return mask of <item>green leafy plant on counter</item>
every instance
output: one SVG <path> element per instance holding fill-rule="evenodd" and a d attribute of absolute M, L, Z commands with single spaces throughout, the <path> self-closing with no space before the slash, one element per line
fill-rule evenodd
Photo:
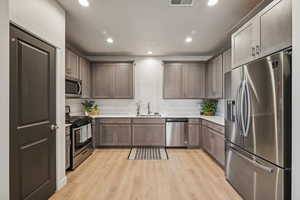
<path fill-rule="evenodd" d="M 200 103 L 201 107 L 201 113 L 205 114 L 203 115 L 211 116 L 215 115 L 217 108 L 218 102 L 217 100 L 213 100 L 207 99 L 208 100 L 204 100 Z"/>
<path fill-rule="evenodd" d="M 83 112 L 88 112 L 88 113 L 92 111 L 94 107 L 95 101 L 93 101 L 85 100 L 85 101 L 81 103 L 83 107 Z M 98 107 L 97 104 L 96 106 Z"/>

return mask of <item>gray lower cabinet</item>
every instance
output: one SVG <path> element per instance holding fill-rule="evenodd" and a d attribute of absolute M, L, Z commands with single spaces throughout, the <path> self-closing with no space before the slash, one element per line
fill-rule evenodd
<path fill-rule="evenodd" d="M 133 63 L 94 63 L 92 66 L 92 97 L 100 99 L 132 99 L 134 95 L 133 67 Z"/>
<path fill-rule="evenodd" d="M 200 129 L 200 125 L 198 124 L 188 124 L 188 135 L 189 141 L 188 146 L 191 147 L 200 147 L 201 143 L 201 137 L 200 133 L 201 133 Z"/>
<path fill-rule="evenodd" d="M 133 120 L 132 131 L 132 137 L 133 145 L 136 146 L 165 146 L 165 125 L 164 120 L 160 120 L 153 119 L 153 121 L 150 119 L 139 119 L 137 120 Z"/>
<path fill-rule="evenodd" d="M 105 119 L 101 119 L 97 121 L 96 129 L 97 128 L 96 134 L 96 138 L 97 142 L 96 141 L 96 146 L 104 147 L 105 146 L 131 146 L 132 144 L 132 135 L 130 119 L 123 120 L 113 119 L 115 120 Z"/>
<path fill-rule="evenodd" d="M 65 168 L 66 170 L 70 168 L 71 162 L 70 163 L 71 159 L 71 138 L 70 127 L 66 127 L 65 132 L 66 130 L 65 146 Z"/>
<path fill-rule="evenodd" d="M 202 136 L 203 140 L 202 145 L 203 149 L 208 153 L 222 166 L 224 166 L 225 162 L 225 149 L 224 132 L 218 132 L 221 130 L 219 125 L 216 125 L 212 123 L 205 121 L 208 124 L 203 124 L 202 127 Z"/>
<path fill-rule="evenodd" d="M 166 62 L 164 65 L 164 74 L 163 97 L 165 99 L 200 99 L 205 97 L 205 63 L 201 62 Z"/>

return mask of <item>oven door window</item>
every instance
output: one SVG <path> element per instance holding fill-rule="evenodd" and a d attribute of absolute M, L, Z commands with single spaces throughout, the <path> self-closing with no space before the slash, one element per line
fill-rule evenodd
<path fill-rule="evenodd" d="M 81 148 L 83 147 L 90 142 L 92 138 L 91 131 L 91 124 L 90 124 L 83 126 L 79 128 L 74 129 L 73 133 L 75 138 L 75 148 L 76 150 Z"/>

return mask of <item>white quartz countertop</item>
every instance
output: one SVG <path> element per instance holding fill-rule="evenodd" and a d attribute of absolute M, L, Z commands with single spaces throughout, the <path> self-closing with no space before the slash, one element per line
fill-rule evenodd
<path fill-rule="evenodd" d="M 126 114 L 121 115 L 115 114 L 116 115 L 108 114 L 104 114 L 102 115 L 90 116 L 93 118 L 151 118 L 149 119 L 154 118 L 197 118 L 206 120 L 220 125 L 224 126 L 225 122 L 224 117 L 220 116 L 212 116 L 194 115 L 164 115 L 152 117 L 147 117 L 132 115 L 124 115 Z"/>

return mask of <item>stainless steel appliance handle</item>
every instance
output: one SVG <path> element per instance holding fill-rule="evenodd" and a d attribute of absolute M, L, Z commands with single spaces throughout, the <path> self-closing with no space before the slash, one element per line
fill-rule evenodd
<path fill-rule="evenodd" d="M 258 163 L 256 160 L 253 160 L 249 158 L 238 152 L 238 151 L 231 147 L 228 147 L 241 158 L 247 161 L 253 165 L 269 173 L 273 173 L 274 169 L 263 165 L 263 164 Z"/>
<path fill-rule="evenodd" d="M 189 143 L 189 135 L 188 131 L 189 133 L 188 127 L 188 123 L 186 122 L 184 122 L 184 135 L 185 139 L 184 137 L 184 142 L 187 146 Z"/>
<path fill-rule="evenodd" d="M 252 56 L 255 56 L 255 47 L 252 47 Z"/>
<path fill-rule="evenodd" d="M 236 107 L 235 111 L 237 126 L 238 124 L 239 128 L 241 128 L 241 124 L 240 115 L 241 111 L 240 113 L 240 104 L 241 100 L 240 102 L 241 90 L 242 84 L 240 84 L 237 91 L 236 100 Z M 243 135 L 242 133 L 239 135 Z"/>
<path fill-rule="evenodd" d="M 79 88 L 78 93 L 78 95 L 81 95 L 82 91 L 82 86 L 81 82 L 79 82 L 77 83 Z"/>
<path fill-rule="evenodd" d="M 246 98 L 247 105 L 246 103 L 247 109 L 247 116 L 246 127 L 244 136 L 246 137 L 248 136 L 251 122 L 251 104 L 250 91 L 249 86 L 247 81 L 245 81 Z"/>
<path fill-rule="evenodd" d="M 244 111 L 244 107 L 245 93 L 245 81 L 243 81 L 242 84 L 241 98 L 240 105 L 241 119 L 241 123 L 242 127 L 243 135 L 245 135 L 246 129 L 245 124 L 244 113 L 245 115 Z"/>

